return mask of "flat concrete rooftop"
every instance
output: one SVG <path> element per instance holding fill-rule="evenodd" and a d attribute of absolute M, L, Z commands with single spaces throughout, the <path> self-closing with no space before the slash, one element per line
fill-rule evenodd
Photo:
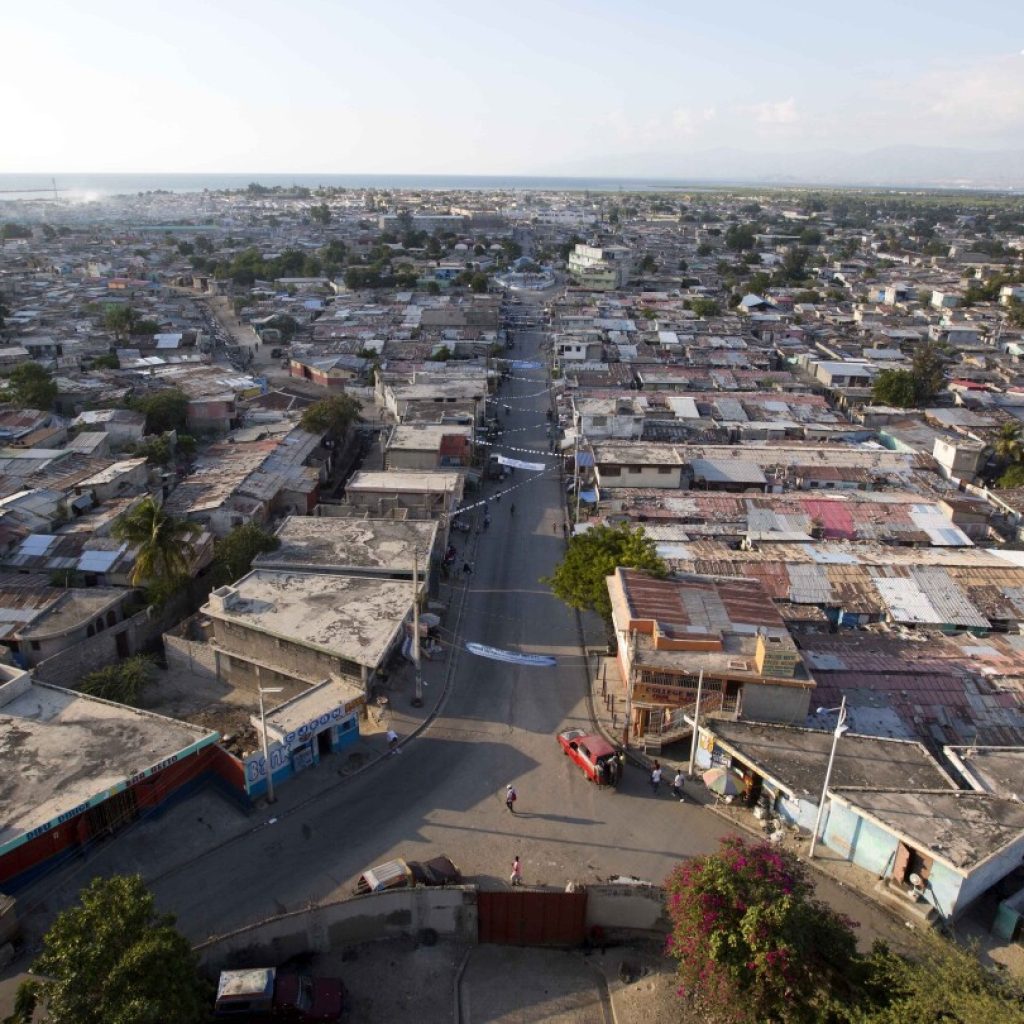
<path fill-rule="evenodd" d="M 194 744 L 219 739 L 217 733 L 168 718 L 95 699 L 71 691 L 31 681 L 27 674 L 0 688 L 0 790 L 0 846 L 52 820 Z"/>
<path fill-rule="evenodd" d="M 223 610 L 214 606 L 220 601 L 216 590 L 202 610 L 212 618 L 232 622 L 292 643 L 298 643 L 370 668 L 376 667 L 386 654 L 396 633 L 412 609 L 412 592 L 409 582 L 362 577 L 256 569 L 226 590 Z"/>
<path fill-rule="evenodd" d="M 437 525 L 434 521 L 399 521 L 384 519 L 351 519 L 328 517 L 292 516 L 287 518 L 276 533 L 281 546 L 275 551 L 259 555 L 254 561 L 254 567 L 288 569 L 299 571 L 328 572 L 339 570 L 367 570 L 411 575 L 415 556 L 418 551 L 419 569 L 423 573 L 436 539 Z"/>
<path fill-rule="evenodd" d="M 892 832 L 910 840 L 912 845 L 930 853 L 962 872 L 967 872 L 1020 836 L 1024 829 L 1024 803 L 981 793 L 960 791 L 900 792 L 835 788 L 833 796 L 883 825 Z"/>
<path fill-rule="evenodd" d="M 833 739 L 832 729 L 809 729 L 742 721 L 715 720 L 707 723 L 707 728 L 757 770 L 784 785 L 796 795 L 819 801 Z M 840 739 L 836 747 L 831 787 L 869 787 L 873 789 L 954 790 L 954 783 L 921 743 L 911 741 L 865 736 L 847 732 Z"/>

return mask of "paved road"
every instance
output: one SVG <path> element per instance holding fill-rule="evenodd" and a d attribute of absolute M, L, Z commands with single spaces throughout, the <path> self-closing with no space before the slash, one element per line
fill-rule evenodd
<path fill-rule="evenodd" d="M 547 455 L 545 372 L 538 369 L 506 384 L 501 400 L 511 405 L 505 442 L 516 447 L 537 449 L 551 469 L 540 475 L 520 469 L 504 486 L 515 486 L 499 500 L 491 499 L 492 526 L 476 538 L 475 566 L 456 643 L 475 640 L 497 647 L 556 655 L 557 668 L 525 668 L 458 653 L 448 701 L 435 723 L 400 755 L 367 775 L 343 782 L 324 797 L 244 842 L 216 850 L 183 872 L 167 876 L 154 885 L 161 904 L 177 913 L 185 932 L 196 938 L 342 892 L 363 867 L 395 855 L 416 856 L 444 850 L 483 884 L 504 884 L 513 855 L 521 855 L 527 882 L 553 884 L 622 872 L 660 880 L 680 856 L 706 851 L 727 827 L 704 811 L 652 796 L 639 770 L 629 770 L 620 792 L 594 788 L 561 754 L 554 737 L 561 728 L 588 723 L 585 674 L 576 619 L 538 581 L 555 567 L 563 552 L 561 485 L 553 459 Z M 517 358 L 536 356 L 540 334 L 519 336 Z M 515 818 L 504 807 L 503 790 L 511 780 L 520 792 Z"/>
<path fill-rule="evenodd" d="M 513 856 L 522 857 L 526 884 L 562 885 L 569 879 L 587 880 L 622 873 L 660 882 L 680 858 L 712 851 L 730 826 L 708 811 L 651 794 L 644 773 L 629 767 L 619 791 L 595 788 L 561 754 L 554 736 L 565 727 L 590 725 L 577 620 L 538 582 L 555 567 L 563 552 L 561 483 L 552 457 L 547 454 L 545 371 L 518 373 L 499 399 L 511 405 L 505 444 L 539 451 L 550 470 L 538 475 L 520 469 L 508 483 L 516 488 L 496 501 L 490 484 L 492 527 L 473 539 L 475 565 L 457 635 L 447 634 L 449 642 L 479 641 L 492 646 L 557 656 L 556 668 L 525 668 L 457 653 L 448 699 L 436 721 L 398 756 L 362 775 L 343 781 L 295 811 L 302 780 L 281 788 L 277 823 L 192 860 L 205 841 L 200 824 L 159 831 L 159 821 L 147 827 L 155 842 L 179 846 L 188 867 L 163 875 L 152 884 L 161 905 L 177 914 L 180 927 L 195 940 L 345 892 L 361 869 L 394 856 L 417 857 L 444 851 L 458 862 L 467 876 L 484 886 L 505 885 Z M 822 895 L 866 924 L 866 936 L 886 930 L 887 918 L 864 908 L 846 892 L 825 881 Z M 536 356 L 541 335 L 519 336 L 516 357 Z M 515 783 L 520 797 L 515 817 L 507 812 L 502 796 L 507 782 Z M 112 869 L 85 864 L 75 880 L 81 885 L 93 871 Z"/>

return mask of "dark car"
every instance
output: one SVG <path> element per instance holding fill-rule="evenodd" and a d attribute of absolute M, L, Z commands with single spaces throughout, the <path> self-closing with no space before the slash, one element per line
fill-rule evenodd
<path fill-rule="evenodd" d="M 338 1022 L 341 1018 L 345 993 L 343 983 L 337 978 L 317 978 L 306 975 L 280 972 L 275 968 L 249 968 L 221 972 L 214 1012 L 214 1019 L 251 1022 L 264 1021 L 285 1021 L 307 1024 L 314 1022 Z"/>

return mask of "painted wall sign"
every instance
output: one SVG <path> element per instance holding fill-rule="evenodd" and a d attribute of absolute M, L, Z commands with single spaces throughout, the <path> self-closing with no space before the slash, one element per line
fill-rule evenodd
<path fill-rule="evenodd" d="M 49 831 L 62 825 L 119 793 L 153 776 L 205 747 L 213 744 L 220 739 L 219 733 L 211 733 L 167 758 L 114 784 L 77 805 L 65 811 L 46 822 L 0 845 L 0 856 L 5 854 Z"/>

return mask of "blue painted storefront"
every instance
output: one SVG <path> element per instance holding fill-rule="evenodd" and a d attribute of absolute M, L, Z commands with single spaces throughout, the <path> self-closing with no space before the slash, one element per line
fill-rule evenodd
<path fill-rule="evenodd" d="M 898 836 L 862 816 L 854 809 L 832 799 L 827 808 L 822 840 L 827 847 L 878 878 L 891 878 L 901 841 Z M 950 917 L 956 910 L 964 877 L 936 859 L 932 861 L 923 896 L 944 917 Z"/>
<path fill-rule="evenodd" d="M 358 718 L 355 712 L 345 713 L 340 707 L 322 716 L 307 728 L 281 742 L 272 743 L 268 750 L 272 767 L 274 785 L 277 786 L 303 771 L 318 765 L 321 759 L 321 735 L 326 733 L 328 752 L 335 753 L 352 746 L 359 737 Z M 250 756 L 245 762 L 246 786 L 250 797 L 262 796 L 267 791 L 266 766 L 262 750 Z"/>

